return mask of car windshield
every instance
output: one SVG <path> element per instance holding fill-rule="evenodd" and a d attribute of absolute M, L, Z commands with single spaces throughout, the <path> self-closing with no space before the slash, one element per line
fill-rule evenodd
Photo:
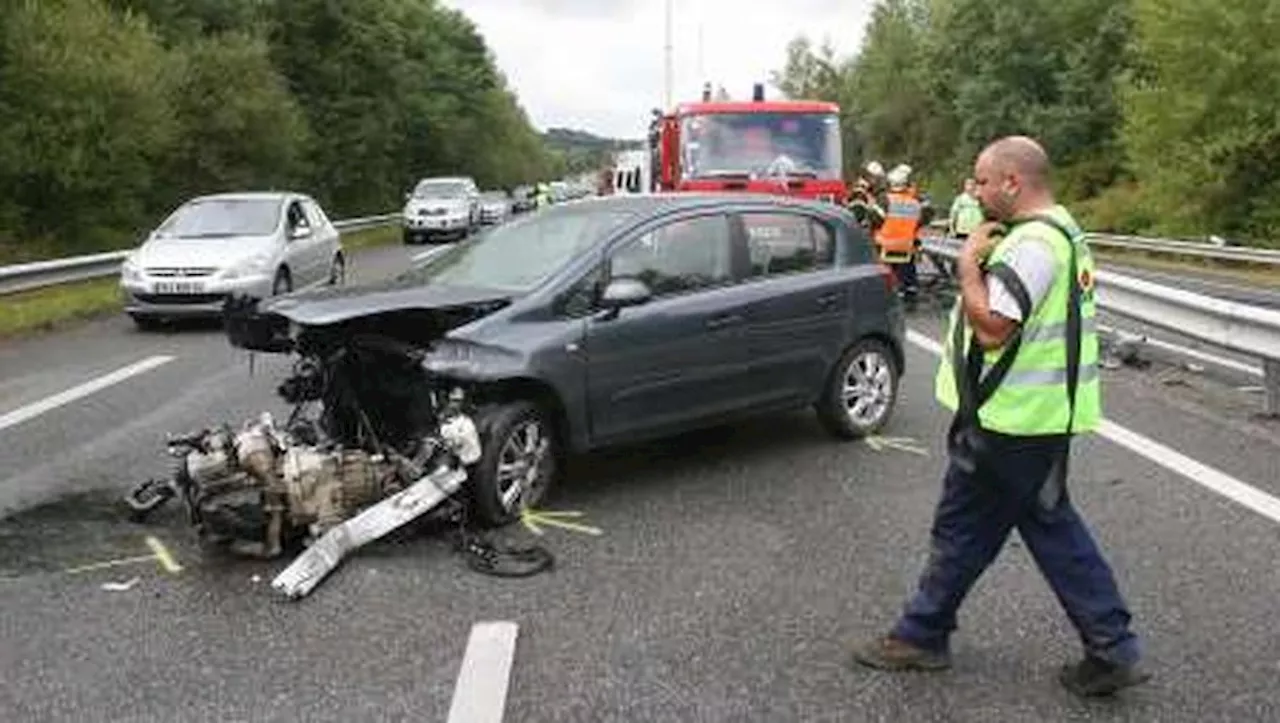
<path fill-rule="evenodd" d="M 830 113 L 761 112 L 757 113 L 713 113 L 687 116 L 682 120 L 680 136 L 681 155 L 687 178 L 706 178 L 740 176 L 796 175 L 828 180 L 841 178 L 842 152 L 838 118 Z"/>
<path fill-rule="evenodd" d="M 422 199 L 435 198 L 462 198 L 466 193 L 467 187 L 463 182 L 447 181 L 425 181 L 418 184 L 413 193 L 414 198 Z"/>
<path fill-rule="evenodd" d="M 281 199 L 242 199 L 223 198 L 192 201 L 182 206 L 163 222 L 156 231 L 159 236 L 182 238 L 211 238 L 262 235 L 270 235 L 277 227 L 282 207 Z"/>
<path fill-rule="evenodd" d="M 584 208 L 560 207 L 514 220 L 432 257 L 422 265 L 401 275 L 400 279 L 410 283 L 426 283 L 495 288 L 520 292 L 532 289 L 633 215 L 633 211 L 588 206 Z"/>

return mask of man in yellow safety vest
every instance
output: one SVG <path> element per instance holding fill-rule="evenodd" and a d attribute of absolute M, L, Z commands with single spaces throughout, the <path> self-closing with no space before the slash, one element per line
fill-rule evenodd
<path fill-rule="evenodd" d="M 1066 491 L 1067 466 L 1073 434 L 1096 430 L 1101 419 L 1093 260 L 1081 231 L 1069 212 L 1054 201 L 1048 182 L 1049 160 L 1039 144 L 1025 137 L 1007 137 L 992 144 L 979 155 L 975 166 L 976 194 L 990 222 L 973 229 L 956 262 L 962 292 L 954 309 L 934 387 L 938 400 L 955 414 L 948 438 L 949 462 L 931 533 L 930 556 L 917 588 L 891 632 L 854 652 L 856 661 L 884 669 L 939 670 L 950 666 L 949 643 L 959 606 L 980 575 L 994 561 L 1011 531 L 1016 529 L 1078 632 L 1084 647 L 1084 660 L 1062 667 L 1058 679 L 1070 692 L 1086 696 L 1109 695 L 1150 678 L 1139 666 L 1139 644 L 1112 572 Z"/>

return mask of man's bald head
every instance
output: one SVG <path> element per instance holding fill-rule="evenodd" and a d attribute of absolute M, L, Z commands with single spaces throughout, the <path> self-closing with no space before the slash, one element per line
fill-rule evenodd
<path fill-rule="evenodd" d="M 1007 172 L 1017 174 L 1028 187 L 1047 188 L 1049 180 L 1050 162 L 1047 154 L 1039 143 L 1027 136 L 1010 136 L 998 140 L 988 146 L 986 152 L 991 153 L 997 164 Z"/>
<path fill-rule="evenodd" d="M 1002 220 L 1018 215 L 1022 211 L 1052 203 L 1050 188 L 1050 162 L 1047 154 L 1039 143 L 1027 136 L 1009 136 L 997 140 L 989 145 L 979 154 L 975 166 L 979 198 L 990 217 Z"/>

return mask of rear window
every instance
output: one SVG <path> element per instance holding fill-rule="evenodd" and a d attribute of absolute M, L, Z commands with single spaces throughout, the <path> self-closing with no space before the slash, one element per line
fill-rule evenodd
<path fill-rule="evenodd" d="M 751 268 L 751 277 L 772 276 L 817 271 L 834 267 L 836 245 L 834 232 L 829 225 L 803 214 L 774 212 L 752 212 L 742 214 Z"/>

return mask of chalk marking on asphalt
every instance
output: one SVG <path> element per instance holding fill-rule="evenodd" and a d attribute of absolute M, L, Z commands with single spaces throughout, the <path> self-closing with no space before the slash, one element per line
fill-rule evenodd
<path fill-rule="evenodd" d="M 127 379 L 151 370 L 175 359 L 175 357 L 167 355 L 153 356 L 96 378 L 72 388 L 7 413 L 0 415 L 0 430 L 19 424 L 49 411 L 97 392 Z"/>
<path fill-rule="evenodd" d="M 865 442 L 875 451 L 883 451 L 887 449 L 893 449 L 928 457 L 928 451 L 919 444 L 918 440 L 911 437 L 896 437 L 872 435 L 865 438 Z"/>
<path fill-rule="evenodd" d="M 593 526 L 571 522 L 565 518 L 581 518 L 584 513 L 580 511 L 561 511 L 539 510 L 523 508 L 520 515 L 522 524 L 531 532 L 537 535 L 542 535 L 541 526 L 545 525 L 597 536 L 603 534 L 603 530 Z"/>
<path fill-rule="evenodd" d="M 467 647 L 455 687 L 447 723 L 502 723 L 513 660 L 518 628 L 514 621 L 478 622 L 472 628 Z"/>
<path fill-rule="evenodd" d="M 62 572 L 69 574 L 75 574 L 90 571 L 146 562 L 156 561 L 158 557 L 154 554 L 142 556 L 116 559 L 101 562 L 88 564 L 66 569 Z"/>
<path fill-rule="evenodd" d="M 1111 421 L 1104 419 L 1098 430 L 1099 435 L 1165 468 L 1276 522 L 1280 522 L 1280 500 L 1216 469 L 1197 461 L 1143 435 Z M 939 357 L 943 347 L 934 340 L 914 330 L 908 330 L 907 335 L 909 341 Z"/>
<path fill-rule="evenodd" d="M 176 561 L 168 549 L 160 540 L 153 536 L 148 536 L 145 538 L 148 546 L 153 552 L 155 557 L 163 568 L 171 574 L 176 574 L 181 572 L 183 568 Z"/>

